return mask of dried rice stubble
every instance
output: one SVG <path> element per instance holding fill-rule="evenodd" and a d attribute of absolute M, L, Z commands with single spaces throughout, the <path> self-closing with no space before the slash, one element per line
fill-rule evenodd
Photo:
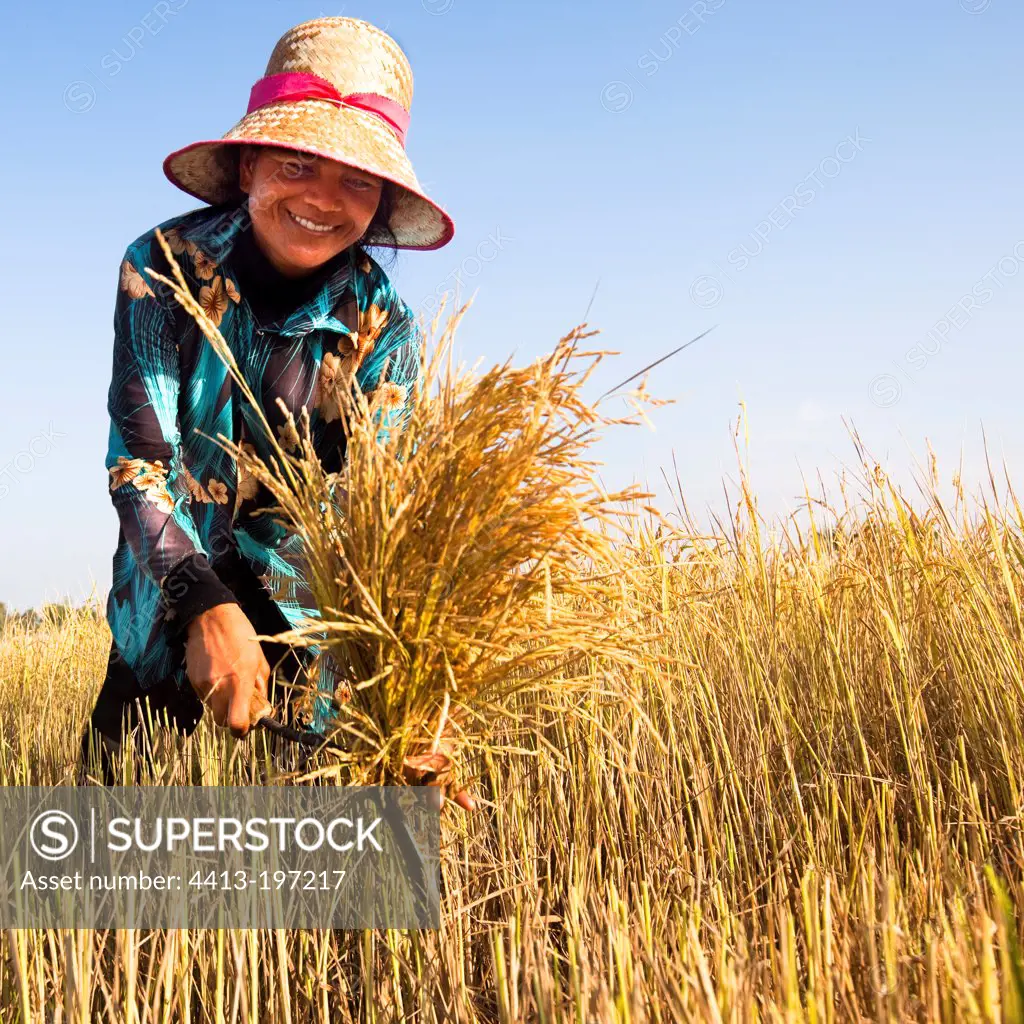
<path fill-rule="evenodd" d="M 419 354 L 420 374 L 398 415 L 383 412 L 378 389 L 367 396 L 351 381 L 334 395 L 347 437 L 345 468 L 341 474 L 327 474 L 312 447 L 309 414 L 288 423 L 301 438 L 295 455 L 282 449 L 261 411 L 259 415 L 275 458 L 268 464 L 221 436 L 217 440 L 272 493 L 281 522 L 302 537 L 309 585 L 321 616 L 275 639 L 320 648 L 348 678 L 331 738 L 348 749 L 333 773 L 339 781 L 362 784 L 401 783 L 406 766 L 430 769 L 454 782 L 467 754 L 487 748 L 495 725 L 509 723 L 515 694 L 543 692 L 542 707 L 595 687 L 593 666 L 620 667 L 620 677 L 638 683 L 645 668 L 668 657 L 652 648 L 658 634 L 624 614 L 613 534 L 635 513 L 628 507 L 652 496 L 634 486 L 609 495 L 597 482 L 589 453 L 604 425 L 638 425 L 638 418 L 607 418 L 580 397 L 581 388 L 606 351 L 579 351 L 578 342 L 597 333 L 582 324 L 559 340 L 552 353 L 521 369 L 506 363 L 481 374 L 452 367 L 452 343 L 467 302 Z M 176 280 L 154 273 L 194 318 L 257 412 L 260 408 L 219 332 L 192 296 L 164 240 L 158 233 Z M 633 392 L 634 405 L 661 404 L 641 388 Z M 634 701 L 629 684 L 616 692 L 625 707 Z"/>

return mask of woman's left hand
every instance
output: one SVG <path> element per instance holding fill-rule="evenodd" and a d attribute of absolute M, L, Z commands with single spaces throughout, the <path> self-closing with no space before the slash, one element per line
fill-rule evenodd
<path fill-rule="evenodd" d="M 452 770 L 454 763 L 450 742 L 443 737 L 435 752 L 415 755 L 406 758 L 403 764 L 403 774 L 407 784 L 437 786 L 441 788 L 440 800 L 442 807 L 451 783 Z M 468 791 L 461 789 L 449 797 L 456 805 L 470 812 L 476 809 L 475 801 Z"/>

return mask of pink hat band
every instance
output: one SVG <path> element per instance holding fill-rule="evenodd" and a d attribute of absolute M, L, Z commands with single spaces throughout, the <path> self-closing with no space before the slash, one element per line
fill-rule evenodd
<path fill-rule="evenodd" d="M 310 99 L 330 101 L 340 106 L 347 106 L 363 110 L 376 116 L 392 129 L 404 148 L 410 117 L 409 112 L 399 103 L 379 93 L 351 93 L 343 95 L 327 80 L 311 73 L 299 72 L 285 72 L 262 77 L 252 88 L 246 114 L 273 103 L 297 102 Z"/>

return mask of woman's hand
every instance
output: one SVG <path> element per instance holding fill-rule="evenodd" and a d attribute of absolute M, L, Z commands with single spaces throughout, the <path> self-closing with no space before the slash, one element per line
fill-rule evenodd
<path fill-rule="evenodd" d="M 250 708 L 255 694 L 267 704 L 267 685 L 270 669 L 251 623 L 238 604 L 226 603 L 212 608 L 196 617 L 189 625 L 186 646 L 186 671 L 190 682 L 202 701 L 210 707 L 217 725 L 229 728 L 235 737 L 240 738 L 247 734 L 252 721 Z"/>
<path fill-rule="evenodd" d="M 403 774 L 408 785 L 427 785 L 441 787 L 440 802 L 443 805 L 451 780 L 454 763 L 453 748 L 449 736 L 443 735 L 435 752 L 408 756 L 403 763 Z M 476 807 L 475 801 L 467 790 L 460 790 L 450 798 L 457 805 L 468 811 L 474 811 Z"/>

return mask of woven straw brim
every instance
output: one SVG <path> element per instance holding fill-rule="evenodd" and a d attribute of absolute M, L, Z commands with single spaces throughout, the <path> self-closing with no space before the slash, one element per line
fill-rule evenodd
<path fill-rule="evenodd" d="M 337 160 L 393 182 L 397 186 L 389 226 L 396 239 L 395 247 L 425 250 L 441 248 L 455 235 L 452 219 L 440 206 L 424 195 L 405 151 L 393 132 L 371 113 L 319 100 L 270 104 L 246 115 L 220 139 L 198 142 L 168 155 L 163 171 L 176 186 L 211 205 L 243 199 L 237 178 L 237 146 L 244 143 L 281 146 Z"/>

